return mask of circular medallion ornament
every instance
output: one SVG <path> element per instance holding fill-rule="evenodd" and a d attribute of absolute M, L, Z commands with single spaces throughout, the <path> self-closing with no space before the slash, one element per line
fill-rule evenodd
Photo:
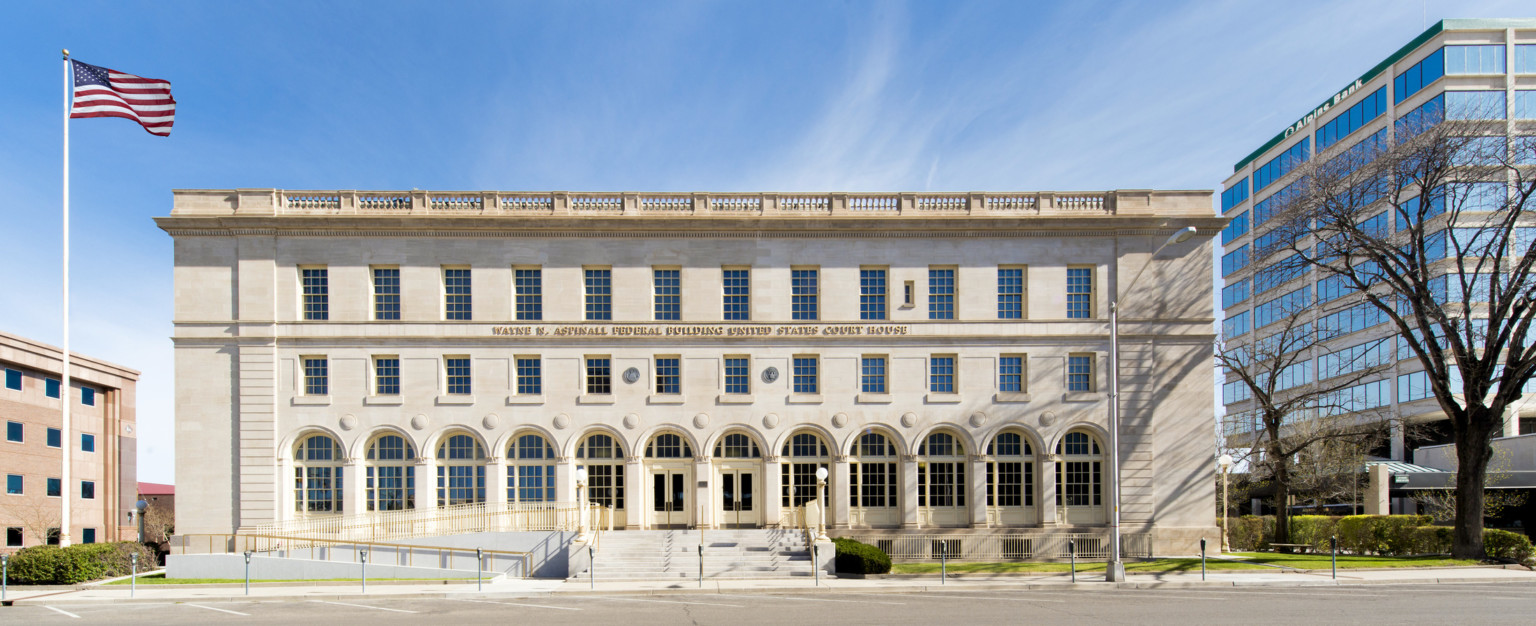
<path fill-rule="evenodd" d="M 429 418 L 423 414 L 419 414 L 410 419 L 410 424 L 413 429 L 419 431 L 425 429 L 429 424 Z"/>
<path fill-rule="evenodd" d="M 832 423 L 835 427 L 840 429 L 845 427 L 848 422 L 848 416 L 844 413 L 839 412 L 832 417 Z"/>
<path fill-rule="evenodd" d="M 570 418 L 566 413 L 562 413 L 555 416 L 552 421 L 553 425 L 556 429 L 563 430 L 570 426 Z"/>
<path fill-rule="evenodd" d="M 1052 426 L 1057 420 L 1056 415 L 1051 412 L 1043 412 L 1039 418 L 1039 423 L 1043 426 Z"/>
<path fill-rule="evenodd" d="M 342 430 L 349 431 L 354 429 L 357 425 L 357 419 L 354 415 L 348 414 L 343 416 L 339 420 L 339 426 Z"/>
<path fill-rule="evenodd" d="M 776 367 L 770 366 L 763 370 L 761 376 L 762 382 L 771 384 L 779 378 L 779 372 Z"/>
<path fill-rule="evenodd" d="M 780 418 L 777 414 L 769 413 L 763 417 L 762 422 L 765 428 L 770 429 L 776 428 L 780 423 Z"/>
<path fill-rule="evenodd" d="M 622 422 L 624 427 L 629 430 L 635 429 L 639 423 L 639 419 L 637 414 L 632 413 L 624 416 Z"/>
<path fill-rule="evenodd" d="M 901 420 L 901 424 L 905 427 L 910 428 L 916 425 L 917 417 L 913 412 L 909 412 L 902 415 Z"/>
<path fill-rule="evenodd" d="M 984 412 L 975 412 L 969 417 L 969 422 L 972 427 L 978 428 L 985 424 L 987 417 Z"/>
<path fill-rule="evenodd" d="M 638 381 L 640 377 L 640 373 L 636 367 L 630 367 L 623 372 L 622 377 L 625 382 L 629 384 L 632 384 Z"/>
<path fill-rule="evenodd" d="M 496 414 L 492 413 L 485 416 L 482 420 L 483 427 L 487 430 L 495 430 L 499 425 L 500 419 Z"/>
<path fill-rule="evenodd" d="M 710 419 L 708 415 L 704 413 L 699 413 L 693 419 L 693 423 L 696 428 L 702 429 L 708 426 L 710 422 Z"/>

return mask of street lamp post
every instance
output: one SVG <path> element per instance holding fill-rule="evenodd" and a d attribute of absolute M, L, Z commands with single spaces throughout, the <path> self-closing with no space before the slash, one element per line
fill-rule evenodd
<path fill-rule="evenodd" d="M 816 471 L 818 507 L 820 510 L 816 541 L 830 541 L 826 535 L 827 517 L 827 513 L 825 493 L 825 488 L 828 476 L 828 470 L 824 467 L 819 467 Z"/>
<path fill-rule="evenodd" d="M 1222 475 L 1222 537 L 1221 548 L 1223 553 L 1230 552 L 1230 547 L 1228 533 L 1228 513 L 1229 509 L 1228 492 L 1228 473 L 1230 468 L 1233 463 L 1233 457 L 1229 454 L 1222 454 L 1218 459 L 1218 463 L 1220 467 Z"/>
<path fill-rule="evenodd" d="M 1118 442 L 1120 414 L 1119 401 L 1118 372 L 1120 368 L 1118 342 L 1118 309 L 1121 290 L 1117 288 L 1111 292 L 1110 311 L 1110 328 L 1111 334 L 1110 357 L 1111 364 L 1110 377 L 1109 435 L 1111 486 L 1112 515 L 1110 519 L 1111 535 L 1110 558 L 1106 565 L 1106 582 L 1124 582 L 1125 575 L 1121 551 L 1120 509 L 1121 499 L 1120 452 Z M 1195 227 L 1184 227 L 1176 232 L 1150 255 L 1148 260 L 1126 286 L 1122 293 L 1129 295 L 1137 282 L 1155 257 L 1167 246 L 1186 241 L 1196 233 Z"/>
<path fill-rule="evenodd" d="M 587 477 L 587 472 L 585 467 L 578 467 L 575 472 L 577 504 L 580 511 L 578 521 L 578 533 L 577 542 L 585 542 L 588 538 L 588 518 L 590 508 L 586 500 L 583 496 L 586 485 Z"/>

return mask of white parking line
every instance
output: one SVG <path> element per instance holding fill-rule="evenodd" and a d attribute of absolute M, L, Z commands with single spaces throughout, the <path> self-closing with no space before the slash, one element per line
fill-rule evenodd
<path fill-rule="evenodd" d="M 210 610 L 241 616 L 250 616 L 250 614 L 213 607 L 189 603 L 185 603 L 185 606 L 193 607 Z"/>
<path fill-rule="evenodd" d="M 313 602 L 329 604 L 334 605 L 373 609 L 378 610 L 414 614 L 418 612 L 414 611 L 356 604 L 318 600 L 313 600 Z"/>
<path fill-rule="evenodd" d="M 974 599 L 1031 602 L 1048 602 L 1063 603 L 1067 600 L 1060 600 L 1025 597 L 1009 597 L 966 595 L 955 595 L 949 592 L 934 592 L 930 591 L 917 594 L 920 597 L 959 600 L 969 600 Z M 1021 596 L 1028 596 L 1028 592 L 1021 592 Z M 969 594 L 971 592 L 960 592 Z"/>
<path fill-rule="evenodd" d="M 44 607 L 50 610 L 66 616 L 72 618 L 79 619 L 80 616 L 57 608 L 50 606 L 44 605 Z"/>
<path fill-rule="evenodd" d="M 805 597 L 799 596 L 777 595 L 751 595 L 729 594 L 719 594 L 726 597 L 757 598 L 769 597 L 776 599 L 784 599 L 822 602 L 894 605 L 899 606 L 905 604 L 898 602 L 886 602 L 866 600 L 855 600 Z"/>
<path fill-rule="evenodd" d="M 633 601 L 658 603 L 681 604 L 696 605 L 717 606 L 735 608 L 746 608 L 740 605 L 721 604 L 717 603 L 662 600 L 631 598 L 609 597 L 604 597 L 599 599 L 613 601 Z"/>
<path fill-rule="evenodd" d="M 455 600 L 466 602 L 497 604 L 523 607 L 559 610 L 580 611 L 580 608 L 527 604 L 503 601 L 480 600 L 459 598 L 452 598 Z"/>

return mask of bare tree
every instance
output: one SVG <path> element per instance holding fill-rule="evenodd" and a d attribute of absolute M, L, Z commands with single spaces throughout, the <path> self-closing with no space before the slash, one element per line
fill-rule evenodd
<path fill-rule="evenodd" d="M 168 545 L 169 539 L 174 533 L 174 511 L 171 507 L 158 503 L 151 503 L 144 513 L 145 542 L 163 546 Z"/>
<path fill-rule="evenodd" d="M 1536 347 L 1527 339 L 1536 310 L 1536 282 L 1530 274 L 1536 255 L 1531 219 L 1523 215 L 1536 185 L 1531 164 L 1536 163 L 1536 141 L 1513 132 L 1504 119 L 1503 92 L 1474 92 L 1470 97 L 1449 92 L 1352 145 L 1335 147 L 1302 166 L 1273 211 L 1280 242 L 1269 254 L 1289 252 L 1288 260 L 1314 268 L 1321 279 L 1351 292 L 1349 297 L 1368 304 L 1392 325 L 1405 352 L 1416 357 L 1424 372 L 1427 391 L 1450 421 L 1458 463 L 1453 557 L 1483 558 L 1484 477 L 1491 454 L 1490 438 L 1500 432 L 1508 410 L 1536 371 Z M 1476 93 L 1498 94 L 1497 102 L 1476 103 Z"/>
<path fill-rule="evenodd" d="M 1235 379 L 1250 408 L 1227 415 L 1227 446 L 1240 450 L 1246 448 L 1251 480 L 1268 481 L 1273 485 L 1276 510 L 1275 543 L 1289 543 L 1289 499 L 1306 473 L 1298 473 L 1297 460 L 1333 444 L 1363 445 L 1380 434 L 1382 419 L 1379 399 L 1361 396 L 1361 383 L 1379 374 L 1387 364 L 1384 348 L 1387 338 L 1327 351 L 1328 342 L 1346 333 L 1330 319 L 1316 315 L 1306 298 L 1282 296 L 1259 306 L 1279 307 L 1266 313 L 1258 332 L 1270 333 L 1241 344 L 1224 346 L 1216 358 Z M 1290 292 L 1306 294 L 1308 289 Z"/>
<path fill-rule="evenodd" d="M 1364 480 L 1368 450 L 1384 442 L 1390 432 L 1385 424 L 1378 424 L 1374 430 L 1368 428 L 1355 432 L 1350 436 L 1323 441 L 1298 457 L 1293 477 L 1294 490 L 1300 499 L 1310 500 L 1319 512 L 1326 511 L 1327 505 L 1345 502 L 1351 503 L 1351 512 L 1358 503 Z"/>
<path fill-rule="evenodd" d="M 1488 488 L 1508 478 L 1511 465 L 1510 453 L 1506 450 L 1496 450 L 1489 461 L 1484 480 L 1483 513 L 1485 517 L 1496 517 L 1508 509 L 1523 505 L 1526 500 L 1526 493 L 1522 491 Z M 1457 498 L 1455 490 L 1422 490 L 1415 493 L 1414 498 L 1424 513 L 1433 517 L 1436 522 L 1446 522 L 1454 519 Z M 1451 473 L 1456 474 L 1454 466 Z"/>
<path fill-rule="evenodd" d="M 33 538 L 37 545 L 45 545 L 49 543 L 51 537 L 60 529 L 61 511 L 57 503 L 46 501 L 36 501 L 16 504 L 11 507 L 11 514 L 24 528 L 26 534 Z"/>

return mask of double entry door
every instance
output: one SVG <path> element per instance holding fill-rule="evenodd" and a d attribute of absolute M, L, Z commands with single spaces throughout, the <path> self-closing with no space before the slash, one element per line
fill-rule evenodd
<path fill-rule="evenodd" d="M 757 493 L 760 486 L 759 473 L 754 469 L 722 468 L 720 472 L 721 520 L 720 524 L 722 528 L 755 528 L 761 526 L 761 519 L 760 505 L 757 500 Z"/>
<path fill-rule="evenodd" d="M 692 472 L 682 468 L 652 468 L 650 472 L 651 503 L 650 512 L 650 527 L 655 528 L 688 528 L 692 523 L 692 514 L 688 507 L 690 499 L 688 495 Z"/>

